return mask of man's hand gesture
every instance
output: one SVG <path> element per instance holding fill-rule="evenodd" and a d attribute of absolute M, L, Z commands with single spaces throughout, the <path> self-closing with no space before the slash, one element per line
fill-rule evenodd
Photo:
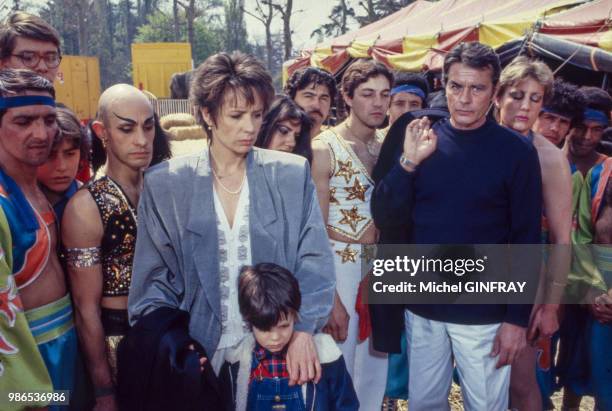
<path fill-rule="evenodd" d="M 430 120 L 426 117 L 414 120 L 406 127 L 403 149 L 403 155 L 405 159 L 409 161 L 412 165 L 403 163 L 403 167 L 409 171 L 414 171 L 414 167 L 418 165 L 435 151 L 437 143 L 437 137 L 435 133 L 431 128 Z"/>

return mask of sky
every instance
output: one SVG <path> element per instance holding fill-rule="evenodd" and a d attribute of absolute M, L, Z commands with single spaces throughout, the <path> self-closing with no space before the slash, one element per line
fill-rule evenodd
<path fill-rule="evenodd" d="M 293 8 L 295 11 L 292 17 L 293 39 L 294 48 L 299 49 L 307 47 L 311 47 L 315 45 L 315 40 L 310 38 L 310 34 L 322 24 L 328 22 L 328 17 L 333 7 L 337 2 L 336 0 L 294 0 Z M 258 41 L 263 42 L 265 38 L 265 30 L 262 22 L 246 14 L 245 21 L 250 38 Z M 282 31 L 282 21 L 279 16 L 275 18 L 272 24 L 273 32 L 277 32 Z M 255 10 L 256 0 L 245 0 L 245 8 L 252 12 Z M 355 8 L 357 4 L 357 0 L 347 2 Z M 356 23 L 353 24 L 356 29 Z"/>
<path fill-rule="evenodd" d="M 293 4 L 294 13 L 292 17 L 293 39 L 294 49 L 300 49 L 314 46 L 316 42 L 315 39 L 310 38 L 310 34 L 322 24 L 328 22 L 328 17 L 337 0 L 293 0 Z M 250 39 L 262 43 L 265 41 L 265 29 L 261 22 L 245 13 L 245 21 Z M 282 21 L 280 16 L 276 16 L 272 24 L 272 32 L 282 32 Z M 253 13 L 256 6 L 256 0 L 245 0 L 245 8 Z M 47 0 L 24 0 L 39 7 L 45 4 Z M 350 0 L 346 2 L 356 9 L 359 0 Z M 357 25 L 353 20 L 351 28 L 357 28 Z"/>

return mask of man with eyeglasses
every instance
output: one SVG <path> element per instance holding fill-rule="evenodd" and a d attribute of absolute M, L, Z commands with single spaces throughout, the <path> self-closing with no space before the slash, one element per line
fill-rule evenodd
<path fill-rule="evenodd" d="M 0 28 L 0 68 L 29 69 L 52 82 L 55 78 L 61 61 L 60 42 L 60 37 L 57 31 L 44 20 L 36 16 L 21 12 L 16 12 L 7 18 Z"/>

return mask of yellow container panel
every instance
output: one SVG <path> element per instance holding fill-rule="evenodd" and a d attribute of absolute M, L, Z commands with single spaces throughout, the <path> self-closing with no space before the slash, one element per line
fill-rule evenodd
<path fill-rule="evenodd" d="M 132 48 L 133 82 L 136 87 L 150 92 L 159 98 L 170 97 L 170 92 L 169 85 L 171 77 L 174 73 L 187 71 L 193 68 L 192 61 L 191 48 L 189 43 L 133 43 Z"/>
<path fill-rule="evenodd" d="M 64 104 L 74 111 L 80 119 L 91 119 L 96 115 L 97 104 L 100 94 L 100 85 L 99 62 L 97 57 L 73 56 L 68 55 L 63 57 L 54 86 L 56 90 L 56 100 Z"/>

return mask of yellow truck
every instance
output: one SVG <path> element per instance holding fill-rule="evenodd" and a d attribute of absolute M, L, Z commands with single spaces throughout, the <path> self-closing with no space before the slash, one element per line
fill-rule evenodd
<path fill-rule="evenodd" d="M 97 57 L 76 56 L 64 55 L 58 71 L 56 80 L 54 84 L 56 92 L 56 100 L 64 104 L 75 112 L 80 119 L 84 120 L 94 118 L 97 108 L 98 101 L 100 94 L 100 81 L 99 62 Z"/>
<path fill-rule="evenodd" d="M 193 63 L 191 51 L 191 47 L 189 43 L 134 43 L 131 45 L 132 57 L 132 68 L 133 82 L 135 86 L 142 90 L 147 90 L 158 98 L 166 98 L 170 96 L 170 92 L 169 85 L 171 77 L 174 73 L 187 71 L 193 69 Z"/>

